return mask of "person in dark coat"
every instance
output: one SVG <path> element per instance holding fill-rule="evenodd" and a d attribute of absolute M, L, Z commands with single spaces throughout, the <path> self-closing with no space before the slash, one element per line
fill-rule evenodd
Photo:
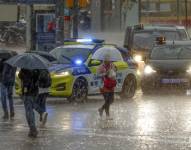
<path fill-rule="evenodd" d="M 25 109 L 27 122 L 29 126 L 29 132 L 28 136 L 31 137 L 37 137 L 38 133 L 35 123 L 35 115 L 33 110 L 34 108 L 34 102 L 36 98 L 38 91 L 37 81 L 36 79 L 37 73 L 31 70 L 25 69 L 21 69 L 18 75 L 21 81 L 22 94 L 23 102 L 24 100 L 24 105 Z"/>
<path fill-rule="evenodd" d="M 40 72 L 39 70 L 35 70 L 21 69 L 18 75 L 21 80 L 22 94 L 24 102 L 25 109 L 27 122 L 30 130 L 28 136 L 34 138 L 36 138 L 38 134 L 38 133 L 35 122 L 35 117 L 34 110 L 36 110 L 41 116 L 42 114 L 42 121 L 45 122 L 46 122 L 47 116 L 44 111 L 41 107 L 39 103 L 37 103 L 38 95 L 38 83 Z"/>
<path fill-rule="evenodd" d="M 40 70 L 40 72 L 38 82 L 39 91 L 38 91 L 39 93 L 37 99 L 37 101 L 36 101 L 40 108 L 42 113 L 40 113 L 40 118 L 41 126 L 44 126 L 46 124 L 48 113 L 46 111 L 46 100 L 48 96 L 49 92 L 49 88 L 51 85 L 51 80 L 50 75 L 48 71 L 49 70 Z"/>
<path fill-rule="evenodd" d="M 13 118 L 15 114 L 14 112 L 13 95 L 13 89 L 15 82 L 15 78 L 16 68 L 11 66 L 8 64 L 4 63 L 3 67 L 2 78 L 1 94 L 1 98 L 2 106 L 4 113 L 3 119 L 7 119 L 9 118 L 9 114 L 7 106 L 7 101 L 9 101 L 10 116 L 11 120 Z"/>

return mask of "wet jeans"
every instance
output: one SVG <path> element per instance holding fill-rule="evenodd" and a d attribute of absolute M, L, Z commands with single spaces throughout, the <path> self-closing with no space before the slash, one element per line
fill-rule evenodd
<path fill-rule="evenodd" d="M 3 84 L 1 84 L 1 98 L 2 106 L 4 113 L 7 113 L 8 112 L 7 103 L 7 99 L 9 102 L 9 106 L 10 112 L 14 112 L 13 96 L 13 86 L 6 86 Z"/>
<path fill-rule="evenodd" d="M 39 106 L 41 109 L 41 111 L 46 112 L 46 100 L 48 96 L 48 93 L 42 93 L 44 94 L 39 94 L 37 98 L 36 102 Z"/>
<path fill-rule="evenodd" d="M 103 94 L 105 102 L 103 106 L 100 108 L 103 110 L 105 110 L 106 116 L 109 116 L 110 115 L 109 111 L 110 109 L 110 105 L 113 103 L 114 99 L 114 92 L 108 92 Z"/>
<path fill-rule="evenodd" d="M 24 103 L 26 115 L 26 119 L 30 129 L 32 129 L 30 130 L 36 129 L 35 121 L 35 117 L 34 110 L 35 110 L 40 114 L 42 114 L 44 112 L 42 108 L 40 106 L 37 101 L 37 97 L 35 96 L 29 96 L 27 95 L 22 97 L 24 98 Z"/>

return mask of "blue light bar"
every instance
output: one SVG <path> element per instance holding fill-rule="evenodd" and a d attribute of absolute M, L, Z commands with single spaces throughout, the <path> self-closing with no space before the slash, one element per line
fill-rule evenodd
<path fill-rule="evenodd" d="M 92 42 L 94 40 L 90 39 L 76 39 L 76 42 L 82 42 L 80 43 L 87 42 Z"/>

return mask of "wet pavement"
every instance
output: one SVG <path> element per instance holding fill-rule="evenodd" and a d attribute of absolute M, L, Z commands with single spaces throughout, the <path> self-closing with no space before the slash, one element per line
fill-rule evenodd
<path fill-rule="evenodd" d="M 16 107 L 16 116 L 14 120 L 10 121 L 6 121 L 0 120 L 0 150 L 78 150 L 149 150 L 147 149 L 156 150 L 176 150 L 191 149 L 191 96 L 187 96 L 184 94 L 161 94 L 146 96 L 142 95 L 141 91 L 138 91 L 134 99 L 126 100 L 121 100 L 117 97 L 111 109 L 111 113 L 113 117 L 112 121 L 100 120 L 97 111 L 98 108 L 103 102 L 100 97 L 90 97 L 88 102 L 84 104 L 72 104 L 68 103 L 64 100 L 55 98 L 50 98 L 48 101 L 48 111 L 49 115 L 46 128 L 38 128 L 39 132 L 39 135 L 37 139 L 31 139 L 27 137 L 28 129 L 25 119 L 23 106 L 19 99 L 15 99 Z M 38 117 L 36 120 L 38 125 Z"/>

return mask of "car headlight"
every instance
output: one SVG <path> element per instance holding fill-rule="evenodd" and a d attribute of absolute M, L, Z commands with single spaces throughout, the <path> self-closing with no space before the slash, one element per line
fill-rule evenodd
<path fill-rule="evenodd" d="M 140 55 L 136 55 L 133 57 L 136 62 L 139 62 L 143 60 L 142 56 Z"/>
<path fill-rule="evenodd" d="M 68 71 L 64 71 L 62 72 L 56 72 L 56 76 L 69 76 L 70 74 L 70 72 Z"/>
<path fill-rule="evenodd" d="M 144 70 L 144 74 L 148 75 L 149 74 L 155 73 L 157 71 L 153 70 L 153 68 L 151 66 L 147 65 Z"/>
<path fill-rule="evenodd" d="M 19 75 L 19 71 L 17 69 L 16 74 L 17 77 Z"/>
<path fill-rule="evenodd" d="M 191 67 L 190 67 L 185 71 L 190 74 L 191 74 Z"/>

